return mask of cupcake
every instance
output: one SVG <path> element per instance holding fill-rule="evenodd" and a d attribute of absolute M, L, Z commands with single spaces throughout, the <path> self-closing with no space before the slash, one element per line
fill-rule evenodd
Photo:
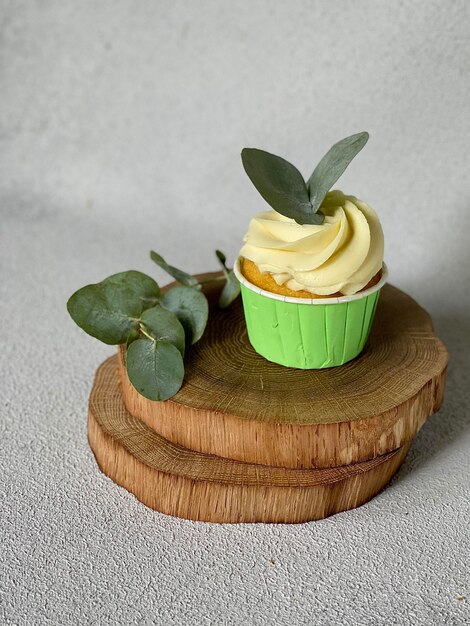
<path fill-rule="evenodd" d="M 335 144 L 320 162 L 307 182 L 293 165 L 279 157 L 258 149 L 243 149 L 242 159 L 246 172 L 257 189 L 273 209 L 258 213 L 251 221 L 235 269 L 240 284 L 249 339 L 255 350 L 267 359 L 285 366 L 304 369 L 318 369 L 341 365 L 361 354 L 370 332 L 380 291 L 388 276 L 383 262 L 384 240 L 380 222 L 375 211 L 363 201 L 331 188 L 368 139 L 368 133 L 358 133 Z"/>

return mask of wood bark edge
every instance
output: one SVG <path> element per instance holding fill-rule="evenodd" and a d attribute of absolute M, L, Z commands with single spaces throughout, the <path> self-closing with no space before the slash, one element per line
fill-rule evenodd
<path fill-rule="evenodd" d="M 443 401 L 447 367 L 437 376 L 428 381 L 418 393 L 393 408 L 366 419 L 321 424 L 280 424 L 239 418 L 236 414 L 222 413 L 208 409 L 198 409 L 170 401 L 162 403 L 149 401 L 138 393 L 130 383 L 125 370 L 123 348 L 119 356 L 119 372 L 124 401 L 127 410 L 165 438 L 174 443 L 199 452 L 256 464 L 303 469 L 333 467 L 366 461 L 393 451 L 411 441 L 426 421 L 429 416 L 438 411 Z"/>
<path fill-rule="evenodd" d="M 300 470 L 262 467 L 210 456 L 187 450 L 166 440 L 139 420 L 131 416 L 124 406 L 118 385 L 115 359 L 109 359 L 99 368 L 90 398 L 88 424 L 89 442 L 101 470 L 115 482 L 134 494 L 138 499 L 151 508 L 167 514 L 194 520 L 231 523 L 254 522 L 299 523 L 319 519 L 364 504 L 385 487 L 405 458 L 409 444 L 390 454 L 362 464 L 323 470 Z"/>

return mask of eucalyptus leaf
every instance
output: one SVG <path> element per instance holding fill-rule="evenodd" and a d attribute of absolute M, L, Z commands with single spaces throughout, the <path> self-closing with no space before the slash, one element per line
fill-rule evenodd
<path fill-rule="evenodd" d="M 357 134 L 347 137 L 333 145 L 318 164 L 309 179 L 307 185 L 311 204 L 315 214 L 319 209 L 325 196 L 343 173 L 354 158 L 362 149 L 370 138 L 367 132 L 362 132 Z"/>
<path fill-rule="evenodd" d="M 244 169 L 257 190 L 270 206 L 283 215 L 293 219 L 300 224 L 316 224 L 323 222 L 323 216 L 315 214 L 311 204 L 306 184 L 301 174 L 292 164 L 280 157 L 259 149 L 251 148 L 243 148 L 241 155 Z"/>
<path fill-rule="evenodd" d="M 139 393 L 150 400 L 165 400 L 176 394 L 181 387 L 184 376 L 184 368 L 183 361 L 180 351 L 171 343 L 165 340 L 153 341 L 146 339 L 138 339 L 127 348 L 126 365 L 128 377 L 132 384 Z"/>
<path fill-rule="evenodd" d="M 140 317 L 143 311 L 157 301 L 160 293 L 158 285 L 152 278 L 140 272 L 133 270 L 112 275 L 99 283 L 85 286 L 74 293 L 67 302 L 67 309 L 75 323 L 87 333 L 92 336 L 107 344 L 114 345 L 125 343 L 136 336 L 133 331 L 138 327 Z"/>
<path fill-rule="evenodd" d="M 221 308 L 226 308 L 239 296 L 240 292 L 240 284 L 237 278 L 232 270 L 230 270 L 227 276 L 227 280 L 224 286 L 219 298 L 218 305 Z"/>
<path fill-rule="evenodd" d="M 226 308 L 237 298 L 240 293 L 240 284 L 233 271 L 227 268 L 225 254 L 219 250 L 215 251 L 217 257 L 220 262 L 226 281 L 219 298 L 218 305 L 221 308 Z"/>
<path fill-rule="evenodd" d="M 166 340 L 173 344 L 180 352 L 184 357 L 185 343 L 185 332 L 183 326 L 174 313 L 158 305 L 143 312 L 140 320 L 142 330 L 156 340 Z"/>
<path fill-rule="evenodd" d="M 229 269 L 227 268 L 226 261 L 226 255 L 221 251 L 217 249 L 215 252 L 216 256 L 219 261 L 222 268 L 222 270 L 225 276 L 227 276 Z"/>
<path fill-rule="evenodd" d="M 138 326 L 137 326 L 131 330 L 127 338 L 126 342 L 127 346 L 131 344 L 135 340 L 140 338 L 140 331 Z"/>
<path fill-rule="evenodd" d="M 163 257 L 154 251 L 150 251 L 150 256 L 153 261 L 176 280 L 183 285 L 190 287 L 199 287 L 199 284 L 196 278 L 189 274 L 173 266 L 168 264 Z"/>
<path fill-rule="evenodd" d="M 226 262 L 226 256 L 222 251 L 217 249 L 215 252 L 216 255 L 221 264 L 224 269 L 227 269 Z"/>
<path fill-rule="evenodd" d="M 177 316 L 184 328 L 188 343 L 195 344 L 201 337 L 207 324 L 209 309 L 207 300 L 204 294 L 200 291 L 187 287 L 183 286 L 173 288 L 166 292 L 161 298 L 160 303 L 163 307 L 171 311 Z"/>

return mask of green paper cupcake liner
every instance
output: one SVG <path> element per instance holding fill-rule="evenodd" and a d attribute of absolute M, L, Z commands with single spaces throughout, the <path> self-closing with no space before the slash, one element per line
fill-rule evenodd
<path fill-rule="evenodd" d="M 270 361 L 289 367 L 303 369 L 318 369 L 339 366 L 355 358 L 363 350 L 371 329 L 381 288 L 387 279 L 387 270 L 384 264 L 380 281 L 371 288 L 350 296 L 335 298 L 308 299 L 287 297 L 272 293 L 257 287 L 251 283 L 242 275 L 238 260 L 234 270 L 241 284 L 241 292 L 249 340 L 256 352 Z"/>

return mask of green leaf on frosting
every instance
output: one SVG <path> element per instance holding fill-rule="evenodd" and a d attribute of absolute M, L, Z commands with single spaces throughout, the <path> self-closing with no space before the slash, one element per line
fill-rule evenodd
<path fill-rule="evenodd" d="M 362 132 L 357 134 L 350 136 L 334 144 L 321 160 L 316 167 L 309 179 L 307 185 L 311 204 L 314 211 L 318 211 L 327 193 L 344 172 L 349 164 L 362 149 L 370 138 L 367 132 Z"/>
<path fill-rule="evenodd" d="M 317 224 L 323 222 L 323 216 L 316 215 L 312 208 L 306 184 L 301 174 L 292 164 L 280 157 L 265 151 L 253 148 L 243 148 L 241 155 L 242 161 L 245 171 L 260 194 L 275 210 L 301 224 Z"/>
<path fill-rule="evenodd" d="M 325 216 L 319 210 L 327 193 L 343 173 L 349 164 L 360 151 L 368 141 L 369 136 L 367 132 L 362 132 L 343 139 L 334 145 L 321 160 L 306 183 L 298 170 L 290 163 L 280 157 L 255 148 L 244 148 L 241 155 L 244 168 L 250 179 L 258 191 L 268 204 L 279 213 L 294 220 L 300 224 L 322 224 Z"/>

